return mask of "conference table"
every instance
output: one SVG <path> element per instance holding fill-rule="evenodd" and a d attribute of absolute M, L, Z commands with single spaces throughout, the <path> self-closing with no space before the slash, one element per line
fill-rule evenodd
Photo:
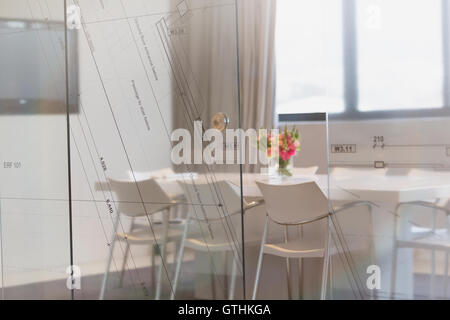
<path fill-rule="evenodd" d="M 292 177 L 282 177 L 256 173 L 244 173 L 242 179 L 243 197 L 258 198 L 263 197 L 257 186 L 256 180 L 276 184 L 294 184 L 314 180 L 331 200 L 363 200 L 395 204 L 403 202 L 444 198 L 450 198 L 450 172 L 443 172 L 429 176 L 395 175 L 373 175 L 369 173 L 365 176 L 342 175 L 305 173 L 301 168 L 294 168 Z M 175 186 L 174 181 L 193 181 L 197 183 L 209 183 L 224 180 L 229 181 L 239 187 L 241 182 L 239 173 L 211 173 L 205 174 L 191 173 L 156 177 L 164 189 L 171 193 L 177 193 L 181 192 L 178 186 Z M 139 180 L 142 176 L 137 175 L 135 179 Z"/>

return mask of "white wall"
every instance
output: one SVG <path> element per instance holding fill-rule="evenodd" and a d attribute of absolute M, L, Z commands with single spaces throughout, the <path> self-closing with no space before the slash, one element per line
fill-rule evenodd
<path fill-rule="evenodd" d="M 356 153 L 348 153 L 344 154 L 330 153 L 330 162 L 332 166 L 358 166 L 373 167 L 375 161 L 384 161 L 387 167 L 420 168 L 430 168 L 446 170 L 450 169 L 450 133 L 447 129 L 450 123 L 448 118 L 411 118 L 409 119 L 393 119 L 358 121 L 341 121 L 329 120 L 328 127 L 330 145 L 337 144 L 349 144 L 356 145 Z M 300 123 L 288 123 L 288 127 L 294 125 L 299 129 L 301 137 L 301 150 L 295 158 L 294 166 L 302 166 L 319 165 L 321 172 L 326 172 L 326 142 L 327 128 L 324 122 L 304 122 Z M 384 136 L 384 148 L 381 142 L 375 145 L 374 136 Z M 283 122 L 280 127 L 284 126 Z"/>

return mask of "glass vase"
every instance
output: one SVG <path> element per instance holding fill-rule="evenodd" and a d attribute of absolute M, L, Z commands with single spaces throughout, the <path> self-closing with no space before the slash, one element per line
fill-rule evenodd
<path fill-rule="evenodd" d="M 279 163 L 277 171 L 278 175 L 282 177 L 288 177 L 292 176 L 293 162 L 292 156 L 291 158 L 287 160 L 279 159 Z"/>

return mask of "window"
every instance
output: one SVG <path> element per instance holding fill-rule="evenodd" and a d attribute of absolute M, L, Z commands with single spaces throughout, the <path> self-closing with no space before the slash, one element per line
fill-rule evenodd
<path fill-rule="evenodd" d="M 276 47 L 277 65 L 277 113 L 295 113 L 300 112 L 305 113 L 321 111 L 340 112 L 344 110 L 343 89 L 343 83 L 342 79 L 343 69 L 342 27 L 341 0 L 332 0 L 328 1 L 320 0 L 311 1 L 307 0 L 279 0 L 277 6 Z"/>
<path fill-rule="evenodd" d="M 440 115 L 450 109 L 449 92 L 448 44 L 446 40 L 448 35 L 447 1 L 437 0 L 278 0 L 277 9 L 276 47 L 277 61 L 277 110 L 281 120 L 289 120 L 291 114 L 327 112 L 338 118 L 356 118 L 394 116 Z"/>

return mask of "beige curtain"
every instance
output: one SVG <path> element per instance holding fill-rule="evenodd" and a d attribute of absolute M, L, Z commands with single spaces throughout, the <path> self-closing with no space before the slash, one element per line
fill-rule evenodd
<path fill-rule="evenodd" d="M 262 127 L 267 128 L 272 128 L 276 125 L 275 116 L 275 86 L 276 82 L 275 65 L 275 31 L 276 9 L 276 0 L 238 0 L 238 25 L 240 74 L 242 127 L 245 129 L 251 128 L 258 129 Z"/>
<path fill-rule="evenodd" d="M 194 17 L 183 22 L 189 31 L 188 41 L 182 43 L 183 49 L 177 56 L 183 58 L 183 70 L 177 69 L 180 73 L 179 78 L 186 79 L 185 91 L 188 87 L 196 108 L 187 108 L 178 96 L 178 91 L 174 80 L 174 97 L 173 128 L 191 128 L 191 120 L 201 119 L 206 129 L 211 127 L 211 117 L 218 112 L 224 112 L 229 116 L 230 120 L 229 128 L 238 128 L 236 77 L 236 10 L 233 6 L 209 11 L 196 11 Z M 275 21 L 275 6 L 276 0 L 237 0 L 240 89 L 241 119 L 242 128 L 274 128 L 275 68 L 274 41 Z M 258 170 L 253 166 L 243 166 L 247 172 Z M 229 170 L 230 166 L 222 166 L 220 170 Z M 171 41 L 180 41 L 176 37 Z M 230 169 L 235 170 L 235 166 Z"/>

